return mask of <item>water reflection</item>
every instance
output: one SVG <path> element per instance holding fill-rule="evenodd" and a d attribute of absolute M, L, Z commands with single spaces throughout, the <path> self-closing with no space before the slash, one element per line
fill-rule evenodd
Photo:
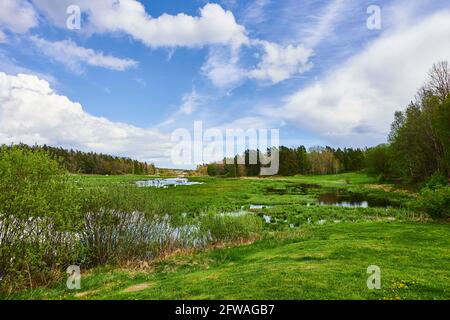
<path fill-rule="evenodd" d="M 268 209 L 273 208 L 273 206 L 263 205 L 257 205 L 251 204 L 249 207 L 250 210 L 255 210 Z"/>
<path fill-rule="evenodd" d="M 362 208 L 377 207 L 386 208 L 395 207 L 397 206 L 387 199 L 373 198 L 363 194 L 355 193 L 345 193 L 338 191 L 334 191 L 336 192 L 332 192 L 321 194 L 318 199 L 318 205 L 331 205 L 343 207 L 358 208 Z"/>
<path fill-rule="evenodd" d="M 148 187 L 163 188 L 167 188 L 171 186 L 182 186 L 199 185 L 204 183 L 198 182 L 192 182 L 185 178 L 169 178 L 167 179 L 157 179 L 153 180 L 137 181 L 136 184 L 139 187 Z"/>

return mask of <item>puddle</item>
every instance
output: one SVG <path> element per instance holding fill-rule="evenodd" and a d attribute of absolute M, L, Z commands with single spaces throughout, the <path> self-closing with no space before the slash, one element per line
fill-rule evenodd
<path fill-rule="evenodd" d="M 373 207 L 384 208 L 399 207 L 387 199 L 383 199 L 368 197 L 367 195 L 356 193 L 348 193 L 337 191 L 333 192 L 325 193 L 319 196 L 317 203 L 320 205 L 332 205 L 341 207 L 358 208 L 368 208 Z"/>
<path fill-rule="evenodd" d="M 273 206 L 263 205 L 255 205 L 251 204 L 249 208 L 251 210 L 255 210 L 268 209 L 273 208 Z"/>
<path fill-rule="evenodd" d="M 141 181 L 137 181 L 136 184 L 139 187 L 148 187 L 163 188 L 167 188 L 172 186 L 176 187 L 177 186 L 183 186 L 200 185 L 204 183 L 198 182 L 194 182 L 187 180 L 189 179 L 181 178 L 171 178 L 169 179 L 161 179 L 151 180 Z"/>
<path fill-rule="evenodd" d="M 302 183 L 298 184 L 289 184 L 284 187 L 285 188 L 279 187 L 280 188 L 274 187 L 268 187 L 265 189 L 265 193 L 268 194 L 285 195 L 289 194 L 290 195 L 306 195 L 308 194 L 310 189 L 320 189 L 321 187 L 320 185 L 314 184 L 305 184 Z"/>

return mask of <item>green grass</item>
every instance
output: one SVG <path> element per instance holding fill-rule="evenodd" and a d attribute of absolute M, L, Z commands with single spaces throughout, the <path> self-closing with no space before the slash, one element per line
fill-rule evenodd
<path fill-rule="evenodd" d="M 65 281 L 55 288 L 30 291 L 12 297 L 18 299 L 450 299 L 450 225 L 388 222 L 363 222 L 310 227 L 294 232 L 272 234 L 266 239 L 250 245 L 223 249 L 217 249 L 190 255 L 176 256 L 154 264 L 154 270 L 145 272 L 120 271 L 105 268 L 95 270 L 82 278 L 82 291 L 76 292 L 65 290 Z M 381 269 L 382 290 L 368 290 L 366 285 L 367 277 L 366 270 L 369 265 L 378 265 Z"/>
<path fill-rule="evenodd" d="M 309 203 L 315 203 L 318 194 L 331 189 L 344 189 L 355 192 L 363 192 L 377 197 L 386 198 L 404 203 L 410 199 L 407 194 L 388 192 L 379 189 L 369 188 L 377 185 L 376 179 L 360 173 L 347 173 L 336 175 L 283 177 L 267 178 L 233 178 L 227 179 L 206 177 L 200 178 L 192 178 L 191 180 L 206 183 L 202 185 L 162 189 L 147 188 L 146 192 L 155 193 L 162 198 L 168 196 L 173 205 L 167 208 L 169 214 L 182 212 L 197 213 L 209 210 L 218 212 L 223 211 L 232 211 L 251 204 L 270 205 L 301 205 Z M 140 176 L 73 176 L 77 181 L 88 186 L 97 185 L 112 186 L 120 184 L 126 184 L 131 185 L 138 180 L 153 179 L 148 177 Z M 302 194 L 295 192 L 295 188 L 302 184 L 318 184 L 323 188 L 310 190 L 309 194 Z M 269 187 L 281 190 L 286 190 L 286 194 L 272 194 L 266 191 Z"/>
<path fill-rule="evenodd" d="M 139 192 L 151 193 L 169 214 L 187 213 L 194 216 L 206 212 L 216 213 L 247 209 L 250 204 L 274 206 L 268 209 L 252 210 L 257 216 L 270 215 L 273 223 L 264 224 L 263 240 L 250 245 L 203 251 L 192 254 L 172 257 L 151 264 L 151 268 L 139 271 L 121 270 L 116 267 L 100 267 L 84 273 L 81 292 L 67 291 L 64 278 L 57 285 L 18 293 L 8 298 L 17 299 L 450 299 L 450 224 L 432 223 L 406 208 L 407 202 L 415 197 L 413 193 L 396 189 L 391 185 L 379 185 L 376 179 L 359 173 L 350 173 L 327 176 L 305 176 L 244 179 L 192 178 L 206 184 L 165 189 L 147 188 Z M 373 197 L 386 198 L 402 206 L 398 208 L 348 208 L 316 205 L 318 194 L 336 189 L 367 194 Z M 83 187 L 98 186 L 132 185 L 135 181 L 150 178 L 139 176 L 73 176 Z M 382 289 L 373 291 L 366 289 L 367 269 L 368 265 L 378 265 L 382 272 Z M 305 184 L 317 185 L 303 193 L 301 186 Z"/>

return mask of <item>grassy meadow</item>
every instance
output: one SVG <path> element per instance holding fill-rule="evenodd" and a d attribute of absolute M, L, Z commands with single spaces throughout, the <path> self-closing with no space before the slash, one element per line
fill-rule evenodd
<path fill-rule="evenodd" d="M 155 213 L 184 218 L 177 222 L 181 225 L 195 221 L 213 239 L 200 246 L 172 246 L 170 250 L 164 250 L 152 259 L 140 259 L 82 267 L 81 290 L 67 290 L 66 285 L 67 276 L 63 275 L 51 284 L 12 293 L 5 298 L 14 299 L 450 299 L 450 225 L 444 221 L 436 221 L 411 209 L 408 204 L 418 196 L 415 192 L 387 184 L 378 184 L 376 179 L 360 173 L 338 174 L 339 175 L 225 179 L 205 177 L 190 179 L 205 184 L 164 189 L 135 187 L 135 182 L 150 177 L 138 176 L 92 176 L 72 175 L 71 177 L 81 189 L 100 188 L 107 190 L 127 190 L 126 197 L 145 200 Z M 388 206 L 361 208 L 318 205 L 318 197 L 327 192 L 362 194 L 371 199 L 388 201 Z M 381 290 L 368 290 L 366 283 L 368 277 L 367 268 L 372 264 L 381 267 Z"/>

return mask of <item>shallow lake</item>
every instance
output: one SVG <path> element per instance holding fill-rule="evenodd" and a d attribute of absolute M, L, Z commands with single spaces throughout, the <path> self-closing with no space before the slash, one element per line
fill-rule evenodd
<path fill-rule="evenodd" d="M 346 193 L 338 191 L 326 193 L 319 195 L 317 203 L 320 205 L 331 205 L 343 207 L 358 208 L 362 208 L 377 207 L 382 208 L 399 207 L 387 199 L 383 199 L 370 197 L 364 194 L 354 193 Z"/>

